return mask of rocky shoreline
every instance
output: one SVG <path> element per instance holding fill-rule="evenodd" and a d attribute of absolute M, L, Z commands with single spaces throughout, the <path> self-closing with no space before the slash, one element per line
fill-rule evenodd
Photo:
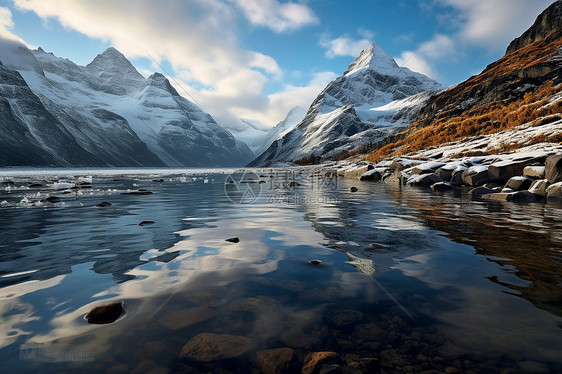
<path fill-rule="evenodd" d="M 435 159 L 421 157 L 417 155 L 387 159 L 375 164 L 362 161 L 352 164 L 339 165 L 338 177 L 357 179 L 363 181 L 382 182 L 395 185 L 431 188 L 435 192 L 440 193 L 469 187 L 468 195 L 484 199 L 525 203 L 530 202 L 562 200 L 562 147 L 554 146 L 547 149 L 530 151 L 526 150 L 496 155 L 478 156 L 457 158 Z"/>

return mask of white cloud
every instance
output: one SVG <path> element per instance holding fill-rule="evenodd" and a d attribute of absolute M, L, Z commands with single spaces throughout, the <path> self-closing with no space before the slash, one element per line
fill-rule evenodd
<path fill-rule="evenodd" d="M 418 47 L 418 52 L 423 55 L 433 59 L 440 59 L 444 57 L 451 57 L 457 54 L 456 48 L 456 44 L 454 40 L 450 37 L 442 34 L 436 34 L 433 39 L 422 44 Z"/>
<path fill-rule="evenodd" d="M 201 106 L 215 117 L 233 117 L 242 113 L 249 118 L 257 118 L 265 124 L 273 125 L 277 119 L 277 109 L 270 109 L 271 101 L 264 93 L 264 86 L 272 79 L 281 79 L 282 71 L 275 59 L 260 52 L 241 49 L 236 31 L 237 9 L 231 2 L 220 0 L 195 0 L 155 2 L 151 0 L 137 0 L 134 6 L 127 0 L 98 0 L 91 2 L 68 0 L 12 0 L 19 10 L 36 12 L 43 20 L 57 20 L 66 28 L 78 31 L 90 37 L 108 41 L 128 57 L 146 57 L 154 61 L 153 66 L 155 70 L 162 70 L 159 64 L 166 60 L 173 67 L 173 72 L 163 72 L 177 77 Z M 306 9 L 296 4 L 280 4 L 276 1 L 268 1 L 263 3 L 280 11 L 280 20 L 276 27 L 280 29 L 294 28 L 310 22 L 311 18 L 306 16 Z M 172 81 L 180 92 L 184 90 Z M 197 91 L 192 87 L 204 87 Z"/>
<path fill-rule="evenodd" d="M 326 50 L 325 55 L 329 58 L 334 58 L 340 56 L 350 56 L 356 58 L 361 52 L 365 48 L 372 44 L 371 40 L 374 35 L 372 32 L 365 30 L 359 30 L 359 34 L 364 38 L 357 40 L 346 36 L 342 36 L 334 39 L 330 39 L 329 35 L 325 34 L 321 37 L 319 44 Z"/>
<path fill-rule="evenodd" d="M 403 51 L 400 57 L 395 58 L 398 65 L 406 67 L 413 71 L 421 73 L 429 77 L 438 81 L 442 78 L 435 70 L 427 60 L 424 55 L 418 52 L 412 51 Z"/>
<path fill-rule="evenodd" d="M 538 14 L 551 4 L 553 0 L 438 0 L 441 4 L 453 7 L 456 11 L 456 19 L 448 21 L 458 25 L 459 29 L 457 37 L 461 41 L 485 48 L 491 51 L 505 50 L 510 41 L 518 36 L 531 26 Z"/>
<path fill-rule="evenodd" d="M 285 3 L 281 3 L 276 0 L 229 0 L 238 6 L 242 11 L 247 19 L 253 24 L 259 26 L 267 27 L 278 33 L 288 31 L 296 30 L 309 25 L 319 24 L 319 20 L 310 8 L 303 4 L 298 4 L 293 2 Z"/>
<path fill-rule="evenodd" d="M 19 42 L 25 44 L 23 40 L 12 32 L 13 26 L 14 28 L 14 23 L 12 19 L 12 13 L 8 8 L 4 7 L 0 7 L 0 38 Z"/>

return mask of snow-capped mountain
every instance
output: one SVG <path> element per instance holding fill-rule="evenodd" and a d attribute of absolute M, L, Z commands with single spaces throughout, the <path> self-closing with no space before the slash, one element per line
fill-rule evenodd
<path fill-rule="evenodd" d="M 304 118 L 306 110 L 299 106 L 297 106 L 290 110 L 285 118 L 272 128 L 268 129 L 263 129 L 258 127 L 250 121 L 240 118 L 238 124 L 234 123 L 225 124 L 224 127 L 228 129 L 236 138 L 248 145 L 255 155 L 259 155 L 265 151 L 274 141 L 282 137 Z"/>
<path fill-rule="evenodd" d="M 1 132 L 0 165 L 96 166 L 238 166 L 248 162 L 252 157 L 252 152 L 244 143 L 234 138 L 232 134 L 216 123 L 211 116 L 180 95 L 163 75 L 156 73 L 145 79 L 124 56 L 114 48 L 107 49 L 86 66 L 80 66 L 67 59 L 63 59 L 39 49 L 31 51 L 23 46 L 4 41 L 8 48 L 0 50 L 0 61 L 4 62 L 0 72 L 5 79 L 0 80 L 0 98 Z M 5 143 L 11 143 L 11 147 L 4 147 Z M 7 133 L 13 141 L 7 141 Z M 28 157 L 31 152 L 37 155 Z"/>
<path fill-rule="evenodd" d="M 265 165 L 278 161 L 294 161 L 311 158 L 328 159 L 344 152 L 374 143 L 395 132 L 408 126 L 431 95 L 442 88 L 440 84 L 424 75 L 397 65 L 396 61 L 375 43 L 361 52 L 360 56 L 351 64 L 345 73 L 328 84 L 311 105 L 304 119 L 280 139 L 277 140 L 265 151 L 249 165 Z"/>

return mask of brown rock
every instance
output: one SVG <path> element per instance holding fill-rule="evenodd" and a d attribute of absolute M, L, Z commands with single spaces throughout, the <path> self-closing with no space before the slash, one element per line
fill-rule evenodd
<path fill-rule="evenodd" d="M 287 330 L 281 335 L 280 340 L 286 345 L 290 347 L 297 348 L 301 348 L 306 346 L 317 342 L 316 339 L 306 335 L 299 327 L 293 327 Z"/>
<path fill-rule="evenodd" d="M 257 352 L 255 360 L 257 367 L 265 374 L 277 374 L 294 373 L 297 369 L 298 365 L 297 356 L 294 350 L 290 348 L 278 348 L 276 349 L 266 350 Z"/>
<path fill-rule="evenodd" d="M 551 185 L 550 184 L 547 179 L 542 179 L 544 180 L 537 180 L 532 183 L 529 189 L 530 192 L 536 195 L 542 197 L 546 197 L 547 195 L 546 189 Z"/>
<path fill-rule="evenodd" d="M 501 183 L 506 181 L 513 177 L 522 175 L 524 168 L 532 163 L 538 160 L 535 158 L 530 157 L 522 160 L 504 161 L 496 163 L 490 165 L 488 169 L 490 181 L 495 182 Z"/>
<path fill-rule="evenodd" d="M 120 301 L 115 301 L 106 303 L 99 305 L 95 307 L 88 313 L 84 317 L 87 322 L 91 324 L 108 324 L 113 322 L 119 318 L 123 311 L 123 303 Z"/>
<path fill-rule="evenodd" d="M 373 169 L 374 167 L 373 165 L 369 164 L 368 165 L 360 166 L 345 170 L 340 175 L 346 178 L 358 179 L 364 174 L 368 171 Z"/>
<path fill-rule="evenodd" d="M 462 172 L 462 182 L 467 185 L 477 187 L 486 184 L 489 180 L 489 173 L 487 169 L 483 168 L 478 168 L 472 167 Z"/>
<path fill-rule="evenodd" d="M 546 191 L 547 193 L 547 199 L 562 199 L 562 182 L 561 182 L 550 185 L 547 189 Z"/>
<path fill-rule="evenodd" d="M 172 330 L 180 329 L 214 317 L 217 313 L 212 309 L 205 306 L 199 306 L 197 307 L 189 308 L 176 311 L 169 313 L 159 320 L 159 323 L 163 325 Z"/>
<path fill-rule="evenodd" d="M 519 191 L 528 190 L 531 185 L 533 181 L 534 180 L 524 177 L 513 177 L 506 183 L 505 188 L 509 188 L 513 190 L 514 191 Z"/>
<path fill-rule="evenodd" d="M 523 176 L 528 178 L 539 179 L 544 179 L 545 177 L 545 167 L 543 166 L 528 166 L 524 168 L 523 172 Z"/>
<path fill-rule="evenodd" d="M 194 337 L 187 343 L 183 347 L 180 353 L 180 358 L 184 358 L 196 361 L 207 362 L 237 357 L 242 355 L 248 351 L 251 347 L 252 343 L 250 339 L 243 336 L 230 335 L 226 334 L 200 333 Z"/>
<path fill-rule="evenodd" d="M 372 374 L 380 373 L 380 363 L 378 359 L 373 357 L 361 357 L 357 355 L 353 354 L 346 354 L 345 357 L 345 361 L 347 365 L 359 373 Z"/>
<path fill-rule="evenodd" d="M 503 193 L 487 194 L 482 196 L 483 199 L 487 199 L 494 200 L 512 202 L 521 203 L 534 202 L 536 199 L 532 193 L 528 191 L 518 191 L 520 192 L 507 193 Z"/>
<path fill-rule="evenodd" d="M 551 183 L 556 183 L 562 181 L 562 154 L 557 154 L 559 155 L 554 155 L 550 156 L 546 159 L 545 166 L 545 176 L 547 180 Z"/>
<path fill-rule="evenodd" d="M 323 366 L 328 365 L 343 365 L 343 360 L 337 353 L 333 352 L 315 352 L 307 355 L 304 360 L 304 365 L 301 372 L 303 374 L 319 374 Z"/>

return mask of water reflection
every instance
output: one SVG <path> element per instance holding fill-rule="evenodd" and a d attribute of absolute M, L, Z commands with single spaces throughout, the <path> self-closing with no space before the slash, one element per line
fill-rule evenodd
<path fill-rule="evenodd" d="M 475 202 L 462 195 L 434 195 L 419 189 L 399 189 L 381 184 L 338 180 L 337 187 L 321 188 L 306 174 L 291 188 L 282 188 L 286 200 L 270 199 L 280 190 L 264 188 L 253 204 L 235 204 L 224 194 L 226 175 L 166 174 L 94 177 L 88 192 L 66 194 L 59 205 L 17 205 L 32 192 L 16 186 L 0 198 L 4 203 L 0 219 L 3 229 L 0 256 L 0 358 L 11 370 L 27 372 L 59 372 L 63 370 L 122 371 L 248 372 L 257 370 L 256 351 L 287 347 L 295 352 L 300 369 L 308 352 L 333 351 L 348 358 L 378 359 L 383 371 L 420 372 L 424 370 L 490 372 L 512 369 L 560 369 L 559 349 L 561 314 L 560 274 L 561 222 L 559 207 L 544 204 L 506 205 Z M 197 340 L 225 337 L 234 341 L 249 338 L 251 343 L 238 357 L 207 362 L 181 356 L 182 348 Z M 110 326 L 87 325 L 82 316 L 95 305 L 115 298 L 125 300 L 125 315 Z M 121 195 L 122 191 L 143 188 L 155 192 L 150 195 Z M 94 207 L 101 201 L 111 201 L 110 209 Z M 143 219 L 156 221 L 154 225 L 138 226 Z M 224 242 L 228 237 L 240 237 L 240 243 Z M 310 266 L 309 259 L 321 260 L 320 266 Z M 352 184 L 360 189 L 355 193 L 348 192 Z M 154 176 L 163 177 L 164 182 L 153 182 Z M 269 182 L 266 171 L 258 171 Z"/>

